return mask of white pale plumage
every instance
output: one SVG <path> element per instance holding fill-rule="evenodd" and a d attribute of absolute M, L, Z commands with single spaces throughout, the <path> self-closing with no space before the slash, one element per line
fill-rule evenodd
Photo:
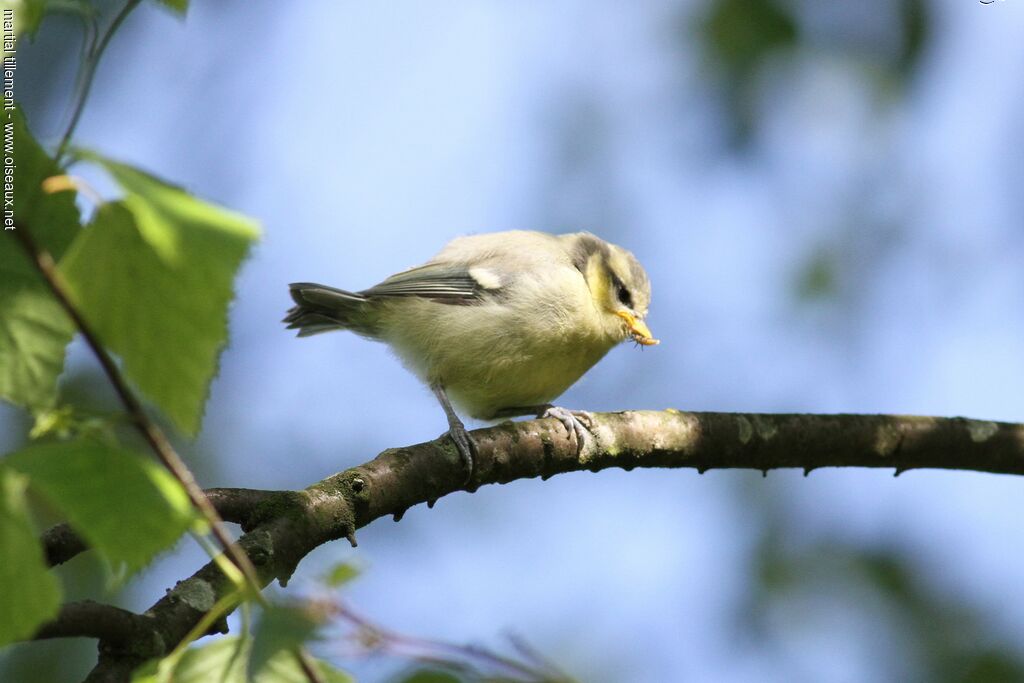
<path fill-rule="evenodd" d="M 617 344 L 630 338 L 645 346 L 656 343 L 643 321 L 651 298 L 647 275 L 632 253 L 587 233 L 553 235 L 539 232 L 513 231 L 456 238 L 424 265 L 398 273 L 371 288 L 356 293 L 307 282 L 290 285 L 295 305 L 284 320 L 302 336 L 343 328 L 390 345 L 406 366 L 434 389 L 448 417 L 451 435 L 466 461 L 471 464 L 471 444 L 451 404 L 480 419 L 543 413 L 559 418 L 581 443 L 587 432 L 579 419 L 586 414 L 551 407 L 551 403 Z"/>

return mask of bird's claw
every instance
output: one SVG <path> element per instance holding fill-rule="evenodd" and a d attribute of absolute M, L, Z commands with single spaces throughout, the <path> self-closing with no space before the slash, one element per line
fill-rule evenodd
<path fill-rule="evenodd" d="M 463 425 L 462 424 L 452 425 L 447 433 L 456 447 L 463 461 L 465 467 L 466 473 L 464 484 L 468 483 L 472 477 L 474 470 L 474 453 L 475 447 L 472 440 Z"/>
<path fill-rule="evenodd" d="M 581 453 L 588 442 L 593 424 L 593 418 L 589 412 L 572 410 L 556 406 L 550 406 L 539 417 L 557 419 L 562 423 L 570 439 L 576 442 L 577 454 Z"/>

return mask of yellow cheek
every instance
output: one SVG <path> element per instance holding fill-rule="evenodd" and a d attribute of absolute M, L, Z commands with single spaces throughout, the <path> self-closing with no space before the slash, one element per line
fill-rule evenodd
<path fill-rule="evenodd" d="M 604 309 L 607 301 L 610 283 L 599 255 L 595 254 L 587 262 L 585 278 L 593 299 L 597 308 Z"/>

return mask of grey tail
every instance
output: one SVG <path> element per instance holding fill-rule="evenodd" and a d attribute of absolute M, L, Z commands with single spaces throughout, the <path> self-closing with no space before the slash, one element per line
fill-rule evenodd
<path fill-rule="evenodd" d="M 282 322 L 287 323 L 288 329 L 299 329 L 298 336 L 303 337 L 338 329 L 351 329 L 360 333 L 367 334 L 362 314 L 369 299 L 359 294 L 314 283 L 293 283 L 289 285 L 291 296 L 297 305 L 291 308 Z"/>

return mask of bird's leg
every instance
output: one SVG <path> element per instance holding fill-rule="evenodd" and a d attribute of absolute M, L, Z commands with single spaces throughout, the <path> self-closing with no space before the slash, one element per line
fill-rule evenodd
<path fill-rule="evenodd" d="M 559 420 L 565 428 L 570 438 L 576 441 L 577 454 L 582 452 L 591 432 L 593 421 L 592 414 L 586 411 L 572 410 L 548 404 L 531 406 L 511 407 L 499 410 L 493 417 L 497 418 L 524 415 L 534 415 L 539 418 L 554 418 Z"/>
<path fill-rule="evenodd" d="M 448 434 L 454 443 L 466 466 L 466 478 L 464 483 L 468 483 L 472 476 L 474 467 L 473 444 L 462 422 L 454 410 L 442 385 L 434 383 L 431 388 L 445 412 L 449 426 Z"/>

